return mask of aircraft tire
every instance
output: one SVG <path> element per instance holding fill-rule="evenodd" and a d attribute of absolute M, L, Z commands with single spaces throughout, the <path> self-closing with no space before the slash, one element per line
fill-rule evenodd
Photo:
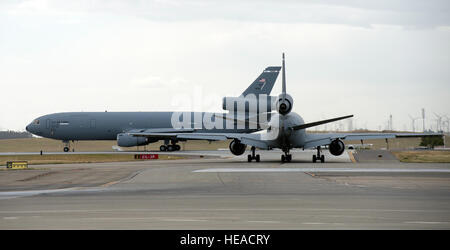
<path fill-rule="evenodd" d="M 316 163 L 317 159 L 316 155 L 313 155 L 312 159 L 313 163 Z"/>
<path fill-rule="evenodd" d="M 252 160 L 252 156 L 250 155 L 248 155 L 248 162 L 251 162 Z"/>
<path fill-rule="evenodd" d="M 325 162 L 325 158 L 324 155 L 321 155 L 320 159 L 321 163 L 324 163 Z"/>
<path fill-rule="evenodd" d="M 286 161 L 286 159 L 285 155 L 281 155 L 281 161 L 284 162 Z"/>
<path fill-rule="evenodd" d="M 167 151 L 167 147 L 165 145 L 161 145 L 160 147 L 160 151 Z"/>
<path fill-rule="evenodd" d="M 63 151 L 64 149 L 64 152 L 69 152 L 69 147 L 64 147 Z"/>
<path fill-rule="evenodd" d="M 288 155 L 286 155 L 286 160 L 287 162 L 291 162 L 292 158 L 292 155 L 290 154 Z"/>
<path fill-rule="evenodd" d="M 260 156 L 258 153 L 255 158 L 256 162 L 260 162 Z"/>

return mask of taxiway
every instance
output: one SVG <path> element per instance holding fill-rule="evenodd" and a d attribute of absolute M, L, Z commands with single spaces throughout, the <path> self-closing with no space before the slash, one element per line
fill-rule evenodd
<path fill-rule="evenodd" d="M 246 163 L 246 156 L 238 157 L 168 160 L 153 160 L 133 162 L 82 164 L 38 165 L 34 170 L 18 171 L 0 171 L 0 229 L 450 229 L 450 164 L 404 163 L 389 161 L 354 163 L 347 154 L 334 158 L 326 153 L 327 163 L 310 163 L 311 152 L 298 151 L 293 153 L 293 162 L 282 164 L 279 160 L 279 152 L 264 152 L 260 163 Z"/>

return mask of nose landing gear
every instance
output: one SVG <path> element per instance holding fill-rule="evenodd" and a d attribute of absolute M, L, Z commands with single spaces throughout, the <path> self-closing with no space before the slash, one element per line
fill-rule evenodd
<path fill-rule="evenodd" d="M 69 152 L 70 150 L 70 141 L 68 140 L 63 140 L 64 146 L 63 151 L 65 152 Z M 74 152 L 74 148 L 72 148 L 73 153 Z M 74 140 L 72 140 L 72 143 L 74 143 Z"/>

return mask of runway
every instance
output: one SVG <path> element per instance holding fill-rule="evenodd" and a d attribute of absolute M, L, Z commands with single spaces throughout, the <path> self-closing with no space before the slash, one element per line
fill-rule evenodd
<path fill-rule="evenodd" d="M 172 160 L 153 160 L 136 162 L 79 164 L 39 165 L 35 170 L 19 171 L 0 171 L 0 229 L 450 229 L 450 164 L 408 164 L 393 162 L 352 163 L 348 156 L 334 158 L 326 153 L 327 163 L 310 163 L 311 152 L 294 152 L 292 163 L 281 163 L 277 152 L 262 154 L 262 162 L 246 163 L 246 156 L 237 157 Z"/>

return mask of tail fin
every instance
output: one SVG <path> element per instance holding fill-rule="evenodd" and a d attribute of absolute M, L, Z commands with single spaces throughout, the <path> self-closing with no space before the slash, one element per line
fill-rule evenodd
<path fill-rule="evenodd" d="M 249 94 L 253 94 L 257 96 L 257 97 L 261 94 L 271 95 L 270 94 L 280 71 L 281 67 L 277 66 L 270 66 L 272 67 L 267 67 L 261 74 L 241 95 L 241 96 L 245 96 Z"/>
<path fill-rule="evenodd" d="M 285 56 L 283 52 L 282 57 L 282 69 L 283 67 L 282 74 L 282 94 L 286 95 L 286 87 L 285 70 Z"/>

